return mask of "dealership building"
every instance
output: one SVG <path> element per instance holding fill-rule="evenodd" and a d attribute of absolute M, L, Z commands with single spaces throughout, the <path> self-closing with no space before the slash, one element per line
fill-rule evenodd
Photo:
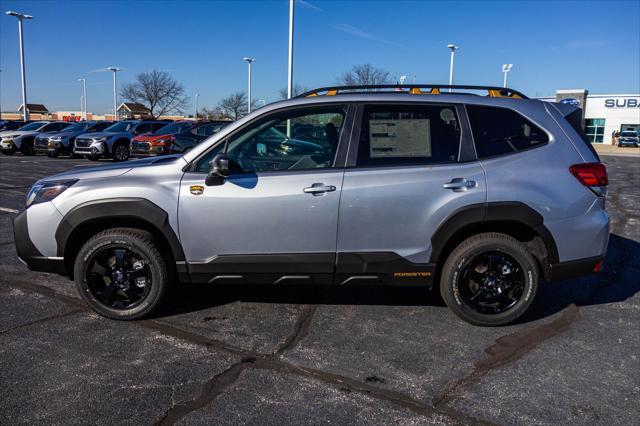
<path fill-rule="evenodd" d="M 640 94 L 620 94 L 600 95 L 590 94 L 584 88 L 575 90 L 558 90 L 555 97 L 544 97 L 539 99 L 547 101 L 566 103 L 580 107 L 583 111 L 583 126 L 588 139 L 593 143 L 613 144 L 613 133 L 630 130 L 640 133 Z"/>

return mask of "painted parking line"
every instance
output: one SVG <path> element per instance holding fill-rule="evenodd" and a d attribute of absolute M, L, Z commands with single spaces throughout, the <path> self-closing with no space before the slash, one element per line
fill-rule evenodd
<path fill-rule="evenodd" d="M 19 213 L 19 210 L 12 209 L 10 208 L 0 207 L 0 211 L 4 212 L 13 213 Z"/>

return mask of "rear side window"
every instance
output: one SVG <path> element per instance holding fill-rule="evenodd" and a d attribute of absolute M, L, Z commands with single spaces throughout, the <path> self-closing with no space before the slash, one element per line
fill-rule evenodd
<path fill-rule="evenodd" d="M 460 130 L 459 121 L 454 107 L 438 105 L 370 105 L 365 107 L 361 129 L 357 166 L 362 167 L 373 166 L 424 165 L 457 162 L 460 140 Z"/>
<path fill-rule="evenodd" d="M 548 143 L 548 137 L 541 129 L 516 112 L 507 108 L 467 105 L 466 107 L 471 125 L 478 158 L 486 158 L 520 151 L 536 147 Z"/>

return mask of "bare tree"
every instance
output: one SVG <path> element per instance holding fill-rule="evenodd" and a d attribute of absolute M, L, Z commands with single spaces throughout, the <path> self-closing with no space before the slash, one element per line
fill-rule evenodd
<path fill-rule="evenodd" d="M 164 71 L 154 70 L 150 72 L 137 74 L 135 82 L 124 84 L 120 92 L 121 96 L 128 101 L 140 103 L 148 108 L 152 117 L 156 118 L 170 112 L 179 112 L 186 107 L 187 103 L 184 86 L 176 81 L 170 74 Z"/>
<path fill-rule="evenodd" d="M 236 120 L 243 116 L 247 114 L 248 106 L 247 94 L 243 91 L 232 94 L 226 98 L 221 99 L 218 104 L 218 109 L 224 114 L 234 120 Z M 256 103 L 255 99 L 252 103 L 252 109 L 255 109 L 257 101 Z"/>
<path fill-rule="evenodd" d="M 373 67 L 371 64 L 355 65 L 351 71 L 346 72 L 337 78 L 337 84 L 350 86 L 353 85 L 365 85 L 388 84 L 394 83 L 394 80 L 388 71 Z"/>
<path fill-rule="evenodd" d="M 292 97 L 294 97 L 306 92 L 310 90 L 307 86 L 301 86 L 297 84 L 295 84 L 292 89 Z M 279 90 L 279 94 L 282 100 L 283 99 L 287 99 L 288 97 L 288 88 L 284 88 Z"/>
<path fill-rule="evenodd" d="M 216 108 L 211 108 L 203 107 L 199 109 L 196 119 L 213 120 L 226 120 L 232 118 L 227 115 L 221 110 Z"/>

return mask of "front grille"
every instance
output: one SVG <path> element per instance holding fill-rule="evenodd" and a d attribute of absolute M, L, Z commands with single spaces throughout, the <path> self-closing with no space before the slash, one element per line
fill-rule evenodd
<path fill-rule="evenodd" d="M 90 139 L 76 139 L 75 144 L 76 147 L 85 148 L 90 147 L 92 143 L 92 140 Z"/>
<path fill-rule="evenodd" d="M 34 144 L 35 148 L 47 148 L 48 146 L 48 142 L 49 142 L 48 138 L 37 137 L 36 139 L 35 137 L 35 142 Z"/>
<path fill-rule="evenodd" d="M 150 143 L 146 142 L 133 142 L 132 145 L 132 150 L 135 151 L 139 150 L 144 151 L 145 151 L 149 150 L 150 146 Z"/>

